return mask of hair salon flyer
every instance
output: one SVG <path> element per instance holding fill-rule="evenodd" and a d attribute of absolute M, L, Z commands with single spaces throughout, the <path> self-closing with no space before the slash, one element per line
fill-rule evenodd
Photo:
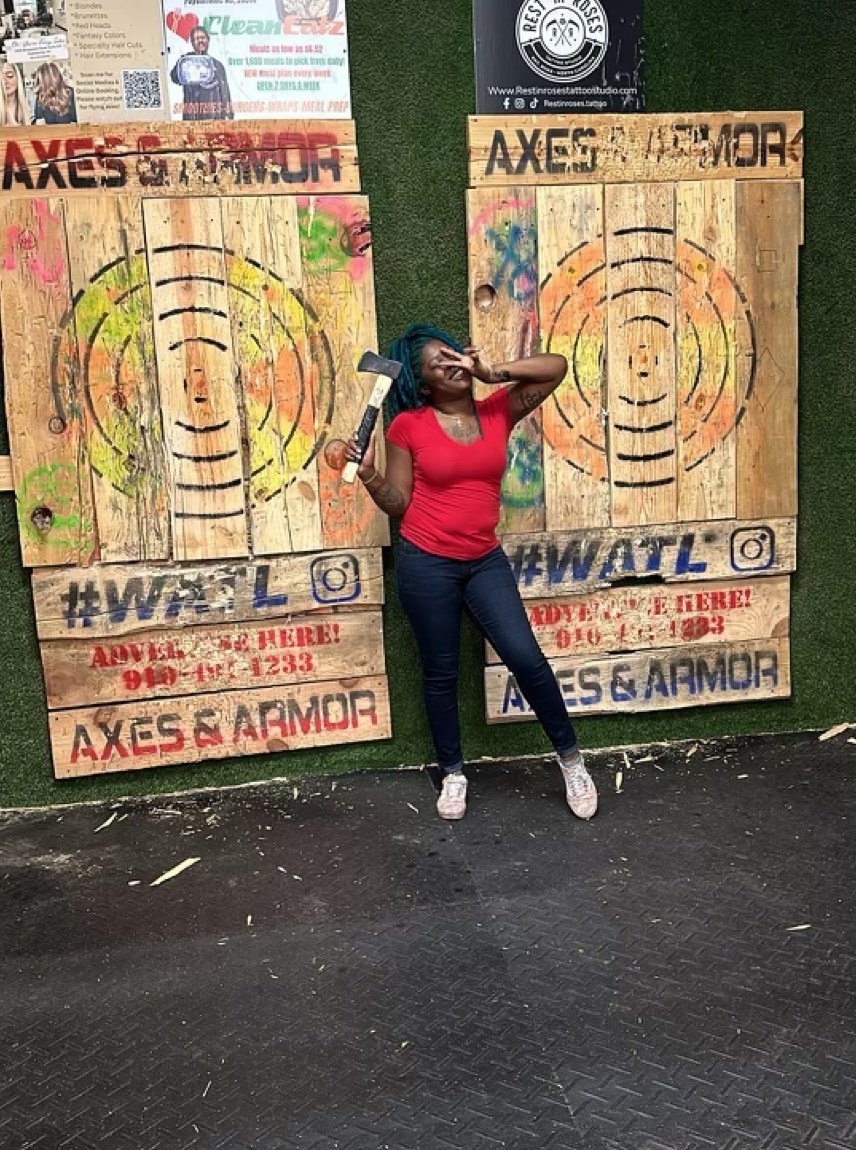
<path fill-rule="evenodd" d="M 0 126 L 21 126 L 25 124 L 101 123 L 168 119 L 166 80 L 163 65 L 163 40 L 161 0 L 47 0 L 37 3 L 15 0 L 14 11 L 2 18 L 2 57 L 0 63 L 7 100 L 0 114 Z M 14 86 L 21 91 L 18 99 L 8 97 Z"/>

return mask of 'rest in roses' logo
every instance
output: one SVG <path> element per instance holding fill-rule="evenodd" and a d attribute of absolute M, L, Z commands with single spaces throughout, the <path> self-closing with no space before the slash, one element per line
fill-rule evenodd
<path fill-rule="evenodd" d="M 529 67 L 544 79 L 559 83 L 572 83 L 582 80 L 593 72 L 603 60 L 608 44 L 608 20 L 601 0 L 524 0 L 517 19 L 516 32 L 518 47 Z"/>

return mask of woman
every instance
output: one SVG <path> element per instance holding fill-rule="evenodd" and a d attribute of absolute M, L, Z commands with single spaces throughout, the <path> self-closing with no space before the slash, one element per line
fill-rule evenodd
<path fill-rule="evenodd" d="M 74 91 L 65 81 L 60 67 L 55 62 L 47 62 L 40 65 L 34 74 L 35 90 L 35 99 L 33 123 L 49 125 L 71 123 L 76 123 L 77 119 Z"/>
<path fill-rule="evenodd" d="M 584 820 L 596 813 L 597 793 L 583 762 L 556 678 L 534 638 L 507 559 L 496 537 L 507 440 L 512 427 L 545 400 L 560 385 L 568 366 L 563 356 L 540 354 L 490 368 L 475 348 L 463 348 L 447 334 L 426 324 L 415 324 L 390 346 L 389 357 L 402 363 L 403 369 L 388 398 L 387 465 L 383 475 L 374 467 L 374 444 L 366 450 L 357 473 L 377 506 L 389 516 L 402 518 L 396 561 L 398 596 L 413 628 L 422 661 L 424 700 L 443 782 L 436 809 L 443 819 L 459 819 L 465 815 L 467 782 L 463 769 L 458 717 L 457 688 L 459 633 L 463 610 L 467 611 L 509 668 L 553 744 L 565 782 L 568 806 Z M 485 400 L 474 400 L 473 379 L 497 387 Z M 346 455 L 359 461 L 359 451 L 352 438 Z"/>
<path fill-rule="evenodd" d="M 0 65 L 0 84 L 2 84 L 2 100 L 0 100 L 0 127 L 26 126 L 30 118 L 22 69 L 7 61 L 3 61 Z"/>

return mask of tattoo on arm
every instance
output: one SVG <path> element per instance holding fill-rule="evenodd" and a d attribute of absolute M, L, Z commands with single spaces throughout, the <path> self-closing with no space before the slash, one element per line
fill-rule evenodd
<path fill-rule="evenodd" d="M 541 391 L 536 389 L 530 389 L 528 390 L 522 390 L 519 394 L 519 399 L 520 405 L 524 412 L 530 412 L 539 406 L 545 397 Z"/>
<path fill-rule="evenodd" d="M 366 488 L 377 506 L 390 517 L 401 517 L 407 509 L 408 502 L 400 490 L 385 480 L 375 488 Z"/>
<path fill-rule="evenodd" d="M 511 381 L 512 377 L 510 372 L 506 369 L 502 369 L 494 372 L 497 383 L 506 383 Z"/>

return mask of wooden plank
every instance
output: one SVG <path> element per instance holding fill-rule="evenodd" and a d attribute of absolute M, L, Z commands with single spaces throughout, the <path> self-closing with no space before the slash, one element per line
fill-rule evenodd
<path fill-rule="evenodd" d="M 276 324 L 277 350 L 277 370 L 275 374 L 275 396 L 280 411 L 285 505 L 287 510 L 292 550 L 297 551 L 317 550 L 324 546 L 322 528 L 317 455 L 320 446 L 316 429 L 316 359 L 322 359 L 323 334 L 317 318 L 306 303 L 303 291 L 303 259 L 299 237 L 299 222 L 295 202 L 280 198 L 271 202 L 271 215 L 274 233 L 279 236 L 286 235 L 290 252 L 289 261 L 296 261 L 293 276 L 301 290 L 295 291 L 294 286 L 275 282 L 280 298 L 273 304 L 282 320 Z"/>
<path fill-rule="evenodd" d="M 71 285 L 75 300 L 74 319 L 86 415 L 88 453 L 92 469 L 93 494 L 101 560 L 107 561 L 167 559 L 170 554 L 169 513 L 169 482 L 164 449 L 155 361 L 150 290 L 139 198 L 120 196 L 104 198 L 71 199 L 65 206 Z"/>
<path fill-rule="evenodd" d="M 583 593 L 621 580 L 680 582 L 777 575 L 796 570 L 796 523 L 794 519 L 742 520 L 731 520 L 662 525 L 652 529 L 607 529 L 539 535 L 505 537 L 502 543 L 523 599 L 537 599 Z"/>
<path fill-rule="evenodd" d="M 791 696 L 789 639 L 783 638 L 712 646 L 670 648 L 662 651 L 560 658 L 551 661 L 571 716 L 626 712 L 659 711 L 724 703 L 755 702 Z M 503 666 L 485 668 L 486 715 L 489 723 L 535 719 L 513 678 Z"/>
<path fill-rule="evenodd" d="M 152 303 L 165 444 L 172 489 L 171 520 L 174 558 L 182 561 L 247 555 L 248 549 L 240 420 L 235 387 L 235 373 L 219 205 L 216 200 L 186 199 L 147 201 L 144 206 L 147 251 L 152 287 Z"/>
<path fill-rule="evenodd" d="M 612 184 L 605 187 L 605 225 L 607 268 L 607 395 L 612 526 L 674 522 L 676 517 L 675 346 L 675 219 L 674 186 L 662 184 Z"/>
<path fill-rule="evenodd" d="M 355 371 L 363 351 L 377 346 L 373 272 L 368 207 L 366 197 L 313 197 L 298 200 L 305 297 L 324 338 L 312 342 L 317 372 L 315 394 L 317 457 L 324 548 L 354 545 L 379 546 L 389 542 L 388 521 L 376 507 L 361 483 L 342 483 L 340 461 L 330 449 L 351 436 L 358 425 L 375 378 Z M 383 467 L 383 448 L 380 436 L 378 466 Z"/>
<path fill-rule="evenodd" d="M 43 199 L 15 200 L 6 197 L 0 205 L 0 229 L 5 251 L 0 270 L 0 315 L 2 322 L 6 412 L 16 494 L 23 564 L 30 567 L 89 562 L 97 547 L 83 418 L 63 208 L 62 202 Z"/>
<path fill-rule="evenodd" d="M 0 456 L 0 491 L 6 491 L 13 492 L 15 488 L 14 484 L 12 464 L 11 456 Z"/>
<path fill-rule="evenodd" d="M 606 344 L 607 313 L 606 300 L 607 273 L 603 229 L 603 187 L 595 184 L 576 187 L 538 189 L 540 312 L 543 350 L 562 353 L 570 363 L 566 379 L 544 408 L 544 462 L 547 511 L 546 522 L 548 531 L 610 525 L 610 496 L 605 422 Z"/>
<path fill-rule="evenodd" d="M 677 289 L 677 436 L 678 520 L 734 517 L 736 513 L 736 388 L 749 382 L 741 359 L 739 381 L 737 367 L 737 327 L 746 322 L 745 310 L 739 298 L 734 277 L 736 262 L 735 183 L 694 181 L 676 185 Z"/>
<path fill-rule="evenodd" d="M 803 116 L 801 112 L 754 112 L 518 116 L 471 116 L 468 121 L 468 144 L 470 164 L 470 186 L 590 183 L 604 181 L 633 183 L 704 179 L 799 179 L 802 174 L 803 148 Z"/>
<path fill-rule="evenodd" d="M 82 642 L 72 639 L 44 643 L 40 645 L 49 709 L 195 694 L 205 691 L 244 689 L 385 673 L 381 610 L 342 610 L 337 614 L 325 613 L 288 617 L 242 626 L 193 627 L 182 631 L 149 631 L 116 641 Z"/>
<path fill-rule="evenodd" d="M 316 318 L 307 311 L 302 290 L 302 268 L 296 202 L 282 197 L 264 200 L 224 199 L 228 278 L 234 341 L 240 376 L 249 453 L 246 469 L 249 479 L 249 500 L 254 554 L 315 550 L 323 546 L 317 467 L 313 375 L 315 368 L 308 326 L 320 345 L 322 341 Z"/>
<path fill-rule="evenodd" d="M 547 657 L 569 656 L 670 647 L 678 643 L 711 644 L 784 637 L 789 633 L 789 575 L 777 577 L 665 585 L 643 584 L 635 588 L 616 588 L 588 594 L 526 601 L 526 611 L 536 639 Z M 493 664 L 501 662 L 495 651 L 486 643 L 486 663 Z"/>
<path fill-rule="evenodd" d="M 374 549 L 280 557 L 256 562 L 216 563 L 188 566 L 161 564 L 101 566 L 84 569 L 67 568 L 33 573 L 33 593 L 38 635 L 41 640 L 75 638 L 86 641 L 101 637 L 114 638 L 142 631 L 256 621 L 307 611 L 346 606 L 367 606 L 383 604 L 383 585 L 381 551 Z"/>
<path fill-rule="evenodd" d="M 284 195 L 323 191 L 347 193 L 360 191 L 354 121 L 278 121 L 259 120 L 239 122 L 127 123 L 98 127 L 88 124 L 5 129 L 0 149 L 3 158 L 2 190 L 20 196 L 90 197 L 94 194 L 151 196 Z"/>
<path fill-rule="evenodd" d="M 737 516 L 795 515 L 797 511 L 797 413 L 798 345 L 797 299 L 798 253 L 801 231 L 801 185 L 795 181 L 769 187 L 761 182 L 740 183 L 737 189 L 737 280 L 747 300 L 754 326 L 755 372 L 750 396 L 738 414 L 737 463 Z"/>
<path fill-rule="evenodd" d="M 180 699 L 154 700 L 51 712 L 49 719 L 54 768 L 57 779 L 255 754 L 275 753 L 319 746 L 386 739 L 391 733 L 387 680 L 383 675 L 269 688 L 219 692 Z"/>
<path fill-rule="evenodd" d="M 486 189 L 467 192 L 470 335 L 474 344 L 482 349 L 485 360 L 493 365 L 528 356 L 536 350 L 538 341 L 538 245 L 535 195 L 532 190 L 509 187 L 497 191 Z M 516 425 L 508 440 L 506 473 L 503 478 L 499 533 L 536 531 L 545 529 L 544 479 L 542 457 L 541 411 L 537 409 Z M 492 389 L 477 383 L 475 389 L 477 398 L 484 398 Z"/>
<path fill-rule="evenodd" d="M 240 391 L 245 447 L 244 471 L 249 480 L 248 505 L 253 555 L 289 553 L 292 549 L 285 495 L 285 483 L 280 412 L 276 394 L 277 357 L 282 340 L 275 321 L 281 310 L 270 304 L 271 289 L 282 285 L 300 287 L 300 260 L 296 213 L 293 199 L 285 202 L 292 218 L 284 217 L 282 232 L 274 229 L 268 197 L 222 199 L 221 203 L 233 344 Z"/>

